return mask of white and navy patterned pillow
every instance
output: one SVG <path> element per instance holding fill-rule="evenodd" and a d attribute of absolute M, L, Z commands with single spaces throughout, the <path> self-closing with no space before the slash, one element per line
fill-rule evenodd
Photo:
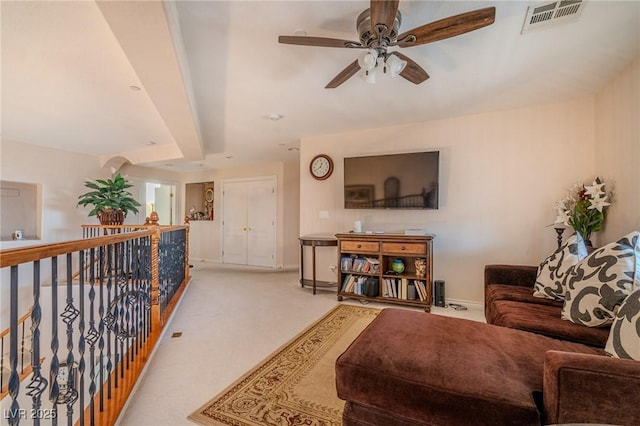
<path fill-rule="evenodd" d="M 614 243 L 609 244 L 595 251 L 576 265 L 571 267 L 565 278 L 566 293 L 562 313 L 562 318 L 584 326 L 602 326 L 611 324 L 622 302 L 636 289 L 640 287 L 640 232 L 632 232 Z"/>
<path fill-rule="evenodd" d="M 564 300 L 565 289 L 563 284 L 566 274 L 570 267 L 579 263 L 579 261 L 587 257 L 587 249 L 583 239 L 578 232 L 568 238 L 566 242 L 540 264 L 538 268 L 536 281 L 533 290 L 533 296 L 542 298 L 546 298 L 560 301 Z"/>
<path fill-rule="evenodd" d="M 640 289 L 636 289 L 632 294 L 628 296 L 620 307 L 613 322 L 605 349 L 606 353 L 614 357 L 632 359 L 640 361 Z"/>

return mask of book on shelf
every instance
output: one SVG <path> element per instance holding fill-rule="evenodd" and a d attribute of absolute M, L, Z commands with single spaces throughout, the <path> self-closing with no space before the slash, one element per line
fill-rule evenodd
<path fill-rule="evenodd" d="M 400 296 L 401 299 L 407 300 L 408 284 L 408 279 L 404 278 L 402 278 L 400 282 L 401 285 L 399 286 L 401 287 Z"/>
<path fill-rule="evenodd" d="M 366 258 L 366 262 L 364 268 L 364 272 L 373 273 L 375 273 L 374 274 L 379 272 L 379 260 L 374 258 Z"/>
<path fill-rule="evenodd" d="M 420 301 L 424 301 L 425 298 L 420 285 L 421 284 L 419 280 L 415 280 L 414 283 L 416 289 L 417 297 Z"/>
<path fill-rule="evenodd" d="M 407 285 L 407 299 L 410 300 L 414 300 L 418 299 L 417 292 L 417 288 L 413 280 L 409 280 L 408 284 Z"/>
<path fill-rule="evenodd" d="M 388 284 L 389 288 L 389 297 L 396 298 L 398 298 L 398 285 L 397 279 L 393 278 L 387 278 L 386 280 Z"/>
<path fill-rule="evenodd" d="M 352 270 L 355 272 L 364 272 L 364 268 L 366 263 L 366 259 L 364 258 L 355 258 L 354 260 L 353 258 L 353 263 Z"/>
<path fill-rule="evenodd" d="M 415 280 L 414 283 L 415 283 L 418 294 L 419 297 L 421 301 L 425 301 L 426 299 L 426 286 L 424 282 L 420 280 Z"/>
<path fill-rule="evenodd" d="M 343 280 L 342 291 L 343 292 L 351 292 L 353 287 L 353 284 L 355 280 L 354 276 L 350 274 L 346 274 Z"/>
<path fill-rule="evenodd" d="M 390 287 L 388 283 L 388 279 L 383 279 L 382 288 L 382 297 L 390 297 Z"/>
<path fill-rule="evenodd" d="M 346 293 L 353 293 L 359 295 L 364 295 L 364 284 L 367 277 L 363 276 L 356 276 L 352 274 L 345 275 L 341 289 L 341 292 Z"/>
<path fill-rule="evenodd" d="M 345 256 L 341 257 L 341 270 L 344 271 L 349 271 L 352 269 L 353 259 L 351 256 Z"/>

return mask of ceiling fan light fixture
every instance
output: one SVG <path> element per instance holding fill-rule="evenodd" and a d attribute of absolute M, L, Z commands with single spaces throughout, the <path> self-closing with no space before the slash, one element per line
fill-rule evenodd
<path fill-rule="evenodd" d="M 363 70 L 368 71 L 374 70 L 377 66 L 378 54 L 377 50 L 373 49 L 368 49 L 360 55 L 358 59 L 358 63 Z"/>
<path fill-rule="evenodd" d="M 387 58 L 386 62 L 386 66 L 387 66 L 392 77 L 396 77 L 400 75 L 407 65 L 407 61 L 400 59 L 396 55 L 390 54 Z"/>
<path fill-rule="evenodd" d="M 375 84 L 376 82 L 376 70 L 375 68 L 371 70 L 363 70 L 361 77 L 363 80 L 370 84 Z"/>

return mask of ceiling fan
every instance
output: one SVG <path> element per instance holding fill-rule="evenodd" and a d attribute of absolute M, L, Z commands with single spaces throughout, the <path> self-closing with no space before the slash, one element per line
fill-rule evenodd
<path fill-rule="evenodd" d="M 492 24 L 495 19 L 495 7 L 489 7 L 452 16 L 400 33 L 399 30 L 403 16 L 398 8 L 399 1 L 371 0 L 370 7 L 358 16 L 356 24 L 360 42 L 322 37 L 302 36 L 279 36 L 279 43 L 308 46 L 368 49 L 365 53 L 339 73 L 325 88 L 336 88 L 362 69 L 368 81 L 373 82 L 375 77 L 375 69 L 381 62 L 386 73 L 388 67 L 391 74 L 400 76 L 415 84 L 419 84 L 430 77 L 423 68 L 408 57 L 398 52 L 388 52 L 387 48 L 395 46 L 405 48 L 433 42 L 466 33 Z"/>

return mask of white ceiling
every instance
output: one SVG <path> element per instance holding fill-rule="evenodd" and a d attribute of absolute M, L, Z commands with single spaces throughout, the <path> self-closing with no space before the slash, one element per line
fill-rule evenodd
<path fill-rule="evenodd" d="M 2 138 L 100 156 L 103 162 L 120 155 L 134 164 L 182 171 L 270 161 L 296 160 L 301 137 L 373 128 L 557 101 L 596 93 L 605 83 L 630 64 L 640 53 L 640 1 L 587 1 L 578 20 L 520 34 L 528 6 L 548 3 L 536 1 L 399 1 L 403 17 L 401 32 L 449 16 L 489 6 L 496 6 L 495 24 L 461 36 L 401 50 L 428 71 L 431 78 L 417 86 L 403 79 L 381 78 L 372 86 L 355 76 L 336 89 L 323 89 L 330 80 L 357 57 L 361 50 L 282 45 L 277 42 L 278 35 L 292 35 L 302 29 L 309 35 L 358 40 L 354 20 L 368 5 L 368 1 L 221 1 L 135 2 L 85 1 L 1 2 L 2 24 Z M 284 116 L 279 122 L 267 119 L 271 112 Z"/>

